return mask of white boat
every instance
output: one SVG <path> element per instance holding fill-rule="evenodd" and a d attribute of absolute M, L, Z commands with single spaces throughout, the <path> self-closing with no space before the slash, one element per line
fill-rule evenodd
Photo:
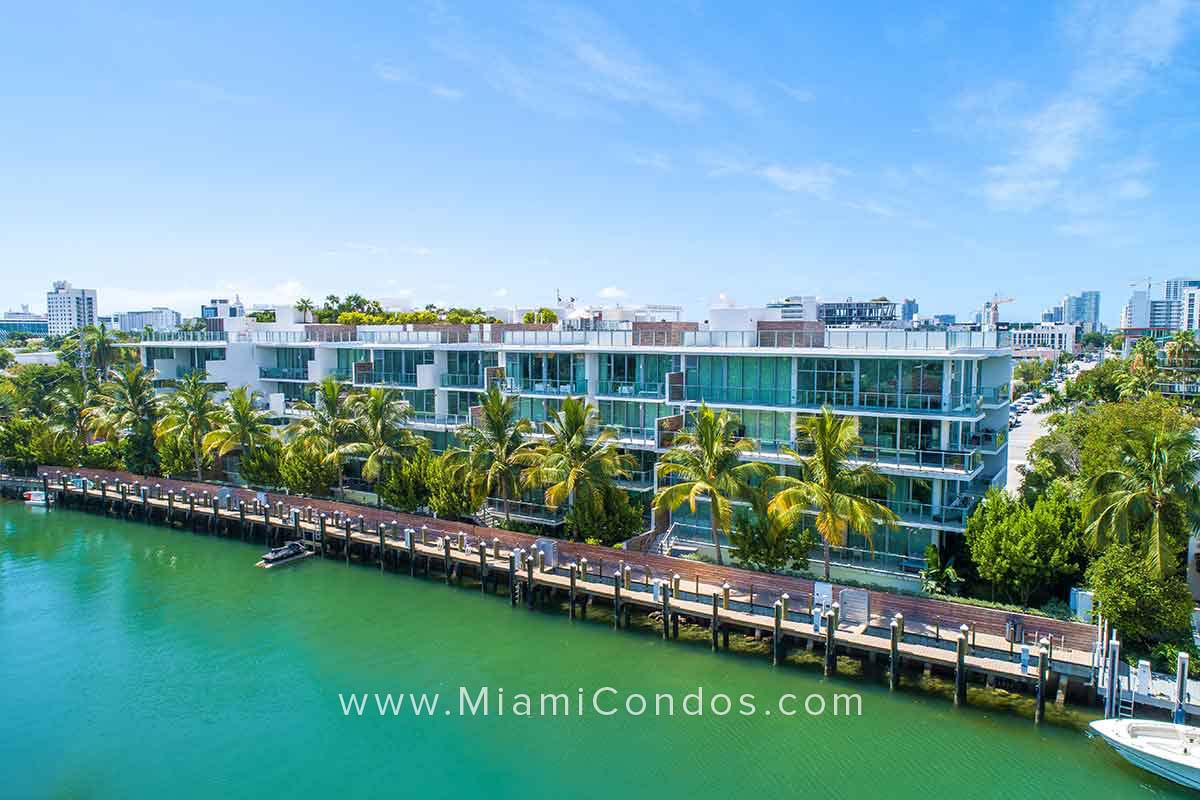
<path fill-rule="evenodd" d="M 40 490 L 31 490 L 23 493 L 24 501 L 26 505 L 36 507 L 42 507 L 46 505 L 46 495 L 44 491 Z"/>
<path fill-rule="evenodd" d="M 1131 719 L 1107 719 L 1090 722 L 1090 728 L 1130 763 L 1170 780 L 1193 789 L 1200 789 L 1200 728 L 1167 722 Z"/>

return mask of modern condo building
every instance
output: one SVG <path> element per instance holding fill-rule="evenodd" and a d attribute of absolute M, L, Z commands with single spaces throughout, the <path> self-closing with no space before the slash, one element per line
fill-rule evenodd
<path fill-rule="evenodd" d="M 232 385 L 247 384 L 265 395 L 282 419 L 293 413 L 291 402 L 306 395 L 308 385 L 329 374 L 354 387 L 388 386 L 402 392 L 415 411 L 412 424 L 439 452 L 454 443 L 456 427 L 468 422 L 486 387 L 495 385 L 516 398 L 521 415 L 537 423 L 548 418 L 568 396 L 583 396 L 598 407 L 602 423 L 617 430 L 619 445 L 637 459 L 638 468 L 624 486 L 648 498 L 660 482 L 655 465 L 677 431 L 688 429 L 701 402 L 736 415 L 741 435 L 755 442 L 754 458 L 794 472 L 794 462 L 780 449 L 795 445 L 795 421 L 824 407 L 858 418 L 863 442 L 855 459 L 876 466 L 893 484 L 878 497 L 901 517 L 898 529 L 878 531 L 872 545 L 856 534 L 834 556 L 843 568 L 880 570 L 896 576 L 912 575 L 924 565 L 924 548 L 961 534 L 971 509 L 989 487 L 1005 485 L 1007 462 L 1007 426 L 1012 354 L 1007 331 L 914 331 L 874 328 L 827 329 L 816 321 L 758 321 L 741 330 L 706 330 L 687 322 L 630 322 L 599 330 L 545 325 L 330 326 L 280 322 L 198 334 L 158 333 L 140 344 L 143 362 L 167 379 L 203 368 L 211 381 Z M 693 513 L 685 506 L 672 515 L 659 515 L 652 521 L 662 548 L 709 548 L 708 509 L 702 505 Z M 530 496 L 518 510 L 530 520 L 559 525 L 562 516 Z M 279 308 L 278 320 L 288 319 L 288 308 Z"/>

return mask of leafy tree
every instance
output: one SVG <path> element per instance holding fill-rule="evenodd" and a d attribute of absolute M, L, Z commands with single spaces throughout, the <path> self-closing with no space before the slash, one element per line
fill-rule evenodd
<path fill-rule="evenodd" d="M 202 448 L 207 451 L 214 451 L 217 458 L 222 458 L 237 451 L 243 458 L 257 447 L 265 445 L 274 438 L 274 430 L 270 422 L 271 414 L 255 405 L 262 395 L 243 385 L 230 391 L 212 428 L 202 439 Z"/>
<path fill-rule="evenodd" d="M 312 319 L 312 315 L 316 308 L 311 299 L 307 298 L 300 298 L 295 305 L 295 310 L 301 313 L 303 322 L 308 322 Z"/>
<path fill-rule="evenodd" d="M 0 371 L 8 369 L 15 364 L 15 357 L 11 351 L 6 348 L 0 348 Z"/>
<path fill-rule="evenodd" d="M 450 477 L 468 487 L 477 507 L 488 497 L 499 497 L 503 502 L 506 522 L 511 522 L 510 502 L 517 493 L 521 474 L 531 449 L 527 439 L 532 427 L 530 421 L 518 417 L 514 399 L 501 393 L 495 385 L 483 394 L 480 420 L 459 428 L 457 434 L 459 445 L 447 451 L 445 463 Z"/>
<path fill-rule="evenodd" d="M 427 486 L 429 490 L 428 506 L 432 514 L 444 519 L 467 519 L 476 509 L 470 487 L 461 481 L 453 479 L 445 457 L 430 458 L 427 475 Z"/>
<path fill-rule="evenodd" d="M 1174 640 L 1189 633 L 1193 599 L 1185 581 L 1178 576 L 1162 577 L 1151 567 L 1143 556 L 1127 544 L 1112 544 L 1088 568 L 1086 578 L 1102 613 L 1117 630 L 1123 641 L 1144 644 L 1153 642 Z"/>
<path fill-rule="evenodd" d="M 955 594 L 958 586 L 962 581 L 953 565 L 954 557 L 949 558 L 943 565 L 939 549 L 931 543 L 926 547 L 925 552 L 926 567 L 920 571 L 919 575 L 922 585 L 922 591 L 928 594 Z"/>
<path fill-rule="evenodd" d="M 334 376 L 326 376 L 316 385 L 313 401 L 298 401 L 294 407 L 302 415 L 288 426 L 287 435 L 292 439 L 306 445 L 308 449 L 322 454 L 322 458 L 334 471 L 339 493 L 344 486 L 344 473 L 342 467 L 345 459 L 354 450 L 355 406 L 357 402 Z"/>
<path fill-rule="evenodd" d="M 1091 350 L 1101 349 L 1105 347 L 1108 341 L 1104 334 L 1095 331 L 1091 331 L 1082 335 L 1081 342 L 1083 346 Z"/>
<path fill-rule="evenodd" d="M 729 534 L 730 546 L 736 550 L 736 561 L 749 569 L 777 574 L 781 570 L 802 571 L 808 569 L 810 552 L 817 546 L 819 539 L 810 528 L 805 527 L 798 530 L 784 525 L 779 514 L 769 514 L 770 497 L 766 491 L 758 490 L 751 493 L 751 509 L 737 508 L 734 524 Z"/>
<path fill-rule="evenodd" d="M 95 402 L 86 411 L 89 426 L 99 438 L 118 439 L 122 442 L 122 457 L 127 469 L 139 474 L 154 474 L 158 465 L 155 443 L 155 427 L 158 420 L 159 406 L 152 381 L 153 373 L 138 364 L 121 366 L 113 370 L 108 381 L 101 385 L 94 398 Z"/>
<path fill-rule="evenodd" d="M 164 476 L 182 476 L 195 473 L 197 468 L 196 451 L 192 448 L 187 435 L 164 435 L 156 438 L 157 471 Z M 213 463 L 210 451 L 200 451 L 200 468 L 211 470 Z"/>
<path fill-rule="evenodd" d="M 279 439 L 273 436 L 259 442 L 255 446 L 240 450 L 238 470 L 240 476 L 248 485 L 272 487 L 281 485 L 280 464 L 283 457 L 283 446 Z"/>
<path fill-rule="evenodd" d="M 291 493 L 313 496 L 328 496 L 330 487 L 339 481 L 340 471 L 336 463 L 329 460 L 312 439 L 295 439 L 284 446 L 279 466 L 280 481 Z"/>
<path fill-rule="evenodd" d="M 345 446 L 345 454 L 365 457 L 362 473 L 364 479 L 372 483 L 378 480 L 382 471 L 403 458 L 410 458 L 429 447 L 429 440 L 412 432 L 404 425 L 412 416 L 411 407 L 396 390 L 378 387 L 369 389 L 366 393 L 353 395 L 350 402 L 352 415 L 351 442 Z"/>
<path fill-rule="evenodd" d="M 273 310 L 260 310 L 258 311 L 251 311 L 246 315 L 249 317 L 260 323 L 272 323 L 276 321 L 276 312 Z"/>
<path fill-rule="evenodd" d="M 564 520 L 564 533 L 572 540 L 604 545 L 618 544 L 644 531 L 645 504 L 639 505 L 632 501 L 628 493 L 614 485 L 607 485 L 599 494 L 580 499 L 567 513 Z"/>
<path fill-rule="evenodd" d="M 205 438 L 222 423 L 224 416 L 222 408 L 215 402 L 216 387 L 207 381 L 207 375 L 202 369 L 190 373 L 175 383 L 175 390 L 164 403 L 164 414 L 155 427 L 156 437 L 160 440 L 167 438 L 179 439 L 190 453 L 196 479 L 201 480 L 203 466 L 212 461 L 208 456 L 211 448 L 205 446 Z M 168 446 L 165 450 L 160 446 L 160 456 L 164 451 L 174 456 L 175 448 Z M 181 474 L 173 470 L 171 474 Z"/>
<path fill-rule="evenodd" d="M 70 442 L 73 447 L 81 451 L 86 451 L 88 444 L 88 422 L 86 411 L 91 402 L 89 386 L 79 379 L 74 378 L 60 383 L 50 396 L 50 427 L 54 433 Z"/>
<path fill-rule="evenodd" d="M 732 501 L 748 496 L 753 480 L 764 479 L 773 473 L 772 468 L 759 462 L 743 461 L 743 457 L 754 450 L 754 441 L 737 437 L 739 421 L 727 411 L 716 412 L 702 403 L 696 413 L 694 430 L 676 434 L 672 446 L 659 461 L 659 478 L 678 480 L 657 490 L 652 508 L 674 511 L 687 502 L 692 513 L 696 512 L 698 500 L 708 500 L 711 537 L 718 565 L 722 563 L 720 534 L 732 528 Z"/>
<path fill-rule="evenodd" d="M 100 442 L 83 450 L 81 454 L 81 466 L 86 468 L 116 470 L 122 469 L 124 465 L 120 446 L 113 442 Z"/>
<path fill-rule="evenodd" d="M 990 490 L 968 521 L 965 537 L 974 566 L 980 577 L 1012 599 L 1024 606 L 1029 606 L 1034 593 L 1047 590 L 1080 571 L 1085 548 L 1080 532 L 1078 511 L 1061 486 L 1039 499 L 1032 508 L 1000 489 Z"/>
<path fill-rule="evenodd" d="M 1153 573 L 1163 578 L 1178 570 L 1178 555 L 1183 548 L 1186 536 L 1200 518 L 1200 456 L 1197 452 L 1198 443 L 1194 429 L 1168 429 L 1164 427 L 1155 431 L 1131 431 L 1118 443 L 1119 465 L 1095 476 L 1089 485 L 1095 496 L 1087 506 L 1087 531 L 1098 549 L 1105 545 L 1110 536 L 1121 542 L 1129 541 L 1131 530 L 1145 527 L 1148 563 Z"/>
<path fill-rule="evenodd" d="M 0 459 L 12 470 L 16 472 L 27 473 L 35 469 L 38 463 L 38 456 L 34 448 L 34 441 L 42 427 L 41 421 L 34 418 L 15 416 L 0 422 Z"/>
<path fill-rule="evenodd" d="M 545 504 L 551 508 L 558 508 L 565 503 L 570 510 L 580 498 L 595 505 L 603 501 L 603 495 L 616 479 L 628 477 L 635 463 L 632 456 L 620 452 L 615 443 L 616 433 L 612 428 L 599 428 L 599 411 L 583 398 L 567 397 L 562 407 L 543 423 L 543 432 L 546 438 L 529 449 L 519 461 L 526 468 L 522 476 L 522 484 L 528 489 L 544 489 Z"/>
<path fill-rule="evenodd" d="M 803 527 L 805 516 L 815 514 L 815 529 L 824 542 L 824 577 L 830 579 L 830 548 L 844 546 L 849 531 L 862 535 L 873 547 L 873 534 L 879 526 L 896 527 L 898 514 L 873 497 L 886 494 L 892 483 L 869 463 L 851 466 L 850 461 L 861 444 L 856 417 L 836 415 L 827 405 L 817 414 L 799 419 L 796 425 L 797 439 L 801 449 L 812 455 L 804 455 L 790 448 L 783 449 L 800 467 L 801 477 L 782 475 L 769 479 L 767 489 L 778 492 L 770 503 L 771 513 L 779 515 L 786 526 L 794 528 Z"/>
<path fill-rule="evenodd" d="M 535 311 L 529 311 L 524 314 L 522 320 L 526 324 L 552 324 L 558 322 L 558 315 L 554 310 L 543 306 Z"/>
<path fill-rule="evenodd" d="M 434 481 L 435 459 L 426 448 L 422 448 L 411 457 L 390 464 L 383 470 L 382 475 L 377 484 L 377 490 L 382 502 L 391 507 L 409 513 L 415 512 L 429 505 Z"/>

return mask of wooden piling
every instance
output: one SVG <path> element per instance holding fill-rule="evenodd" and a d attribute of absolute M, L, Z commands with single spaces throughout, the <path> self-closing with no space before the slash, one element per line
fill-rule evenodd
<path fill-rule="evenodd" d="M 965 661 L 968 643 L 967 633 L 960 631 L 956 640 L 956 657 L 955 676 L 954 705 L 959 706 L 966 704 L 966 665 Z"/>
<path fill-rule="evenodd" d="M 344 535 L 345 533 L 344 546 L 345 564 L 349 567 L 351 560 L 351 547 L 352 537 L 351 521 L 348 515 L 344 518 Z"/>
<path fill-rule="evenodd" d="M 836 655 L 836 633 L 835 612 L 831 610 L 825 613 L 823 621 L 825 626 L 825 650 L 823 674 L 827 677 L 835 675 L 837 670 Z"/>
<path fill-rule="evenodd" d="M 576 594 L 577 564 L 571 563 L 569 573 L 569 602 L 570 606 L 569 617 L 573 621 L 576 617 Z"/>
<path fill-rule="evenodd" d="M 902 615 L 896 614 L 890 624 L 890 650 L 889 673 L 888 679 L 889 690 L 895 691 L 899 685 L 900 659 L 900 650 L 899 646 L 903 621 Z"/>
<path fill-rule="evenodd" d="M 445 582 L 448 586 L 451 584 L 451 557 L 450 553 L 451 547 L 451 542 L 449 534 L 444 534 L 442 538 Z"/>
<path fill-rule="evenodd" d="M 621 628 L 621 607 L 622 603 L 621 594 L 621 587 L 620 582 L 614 582 L 614 598 L 613 613 L 614 617 L 613 624 L 615 630 Z"/>
<path fill-rule="evenodd" d="M 525 564 L 526 570 L 526 585 L 527 601 L 529 609 L 532 610 L 534 606 L 533 590 L 534 588 L 534 559 L 530 556 L 526 556 Z"/>
<path fill-rule="evenodd" d="M 1047 639 L 1043 638 L 1040 643 L 1039 650 L 1035 713 L 1034 718 L 1035 724 L 1039 724 L 1043 721 L 1045 714 L 1046 688 L 1049 671 L 1049 644 Z M 1119 685 L 1114 680 L 1114 686 Z"/>
<path fill-rule="evenodd" d="M 772 664 L 777 667 L 781 660 L 782 642 L 782 636 L 783 603 L 777 600 L 773 608 L 772 656 Z"/>
<path fill-rule="evenodd" d="M 718 650 L 718 632 L 720 627 L 719 620 L 719 593 L 713 592 L 711 598 L 711 622 L 710 626 L 711 642 L 711 648 L 714 653 Z"/>
<path fill-rule="evenodd" d="M 385 555 L 386 551 L 385 546 L 385 524 L 381 522 L 378 525 L 379 553 L 379 565 L 381 573 L 385 571 Z"/>
<path fill-rule="evenodd" d="M 477 545 L 479 560 L 479 571 L 480 589 L 481 593 L 486 593 L 487 571 L 487 550 L 484 541 L 479 541 Z"/>
<path fill-rule="evenodd" d="M 660 585 L 661 608 L 662 618 L 662 637 L 664 640 L 669 639 L 670 595 L 670 586 L 668 582 L 664 580 Z"/>
<path fill-rule="evenodd" d="M 515 571 L 515 553 L 510 553 L 508 559 L 508 589 L 510 604 L 513 608 L 517 605 Z"/>

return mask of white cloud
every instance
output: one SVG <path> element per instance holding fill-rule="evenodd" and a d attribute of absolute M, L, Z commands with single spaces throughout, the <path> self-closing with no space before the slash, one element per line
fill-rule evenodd
<path fill-rule="evenodd" d="M 614 286 L 609 286 L 601 289 L 598 293 L 599 297 L 606 299 L 611 299 L 624 298 L 628 296 L 627 290 Z"/>
<path fill-rule="evenodd" d="M 770 164 L 757 171 L 758 175 L 777 187 L 785 191 L 807 193 L 825 196 L 839 177 L 848 173 L 844 170 L 827 163 L 819 163 L 805 166 L 787 166 L 776 164 Z"/>
<path fill-rule="evenodd" d="M 509 296 L 509 289 L 504 287 L 494 290 L 494 296 L 498 298 L 503 298 Z"/>
<path fill-rule="evenodd" d="M 375 66 L 375 74 L 382 80 L 415 87 L 423 90 L 436 97 L 449 100 L 459 100 L 466 94 L 462 90 L 439 83 L 420 80 L 405 69 L 384 63 L 380 63 Z"/>
<path fill-rule="evenodd" d="M 125 286 L 97 287 L 97 302 L 101 313 L 105 315 L 122 311 L 143 310 L 158 306 L 164 306 L 180 312 L 184 317 L 194 317 L 199 315 L 201 305 L 206 304 L 214 297 L 232 298 L 237 295 L 247 307 L 256 304 L 276 305 L 292 303 L 311 292 L 299 281 L 289 280 L 266 286 L 226 282 L 222 282 L 205 286 L 179 287 L 174 285 L 129 287 Z"/>
<path fill-rule="evenodd" d="M 808 103 L 813 101 L 815 97 L 814 93 L 809 90 L 793 86 L 782 81 L 774 81 L 774 85 L 778 88 L 785 94 L 797 102 L 802 103 Z"/>
<path fill-rule="evenodd" d="M 1145 0 L 1135 7 L 1122 3 L 1104 7 L 1081 1 L 1067 20 L 1066 33 L 1078 56 L 1078 65 L 1071 74 L 1067 87 L 1037 110 L 1014 121 L 1010 127 L 1018 139 L 1009 160 L 986 168 L 983 193 L 995 207 L 1028 211 L 1061 198 L 1065 181 L 1095 141 L 1107 132 L 1110 107 L 1142 92 L 1152 71 L 1168 63 L 1182 35 L 1186 15 L 1195 10 L 1195 4 L 1185 0 Z M 1129 200 L 1145 197 L 1151 189 L 1144 181 L 1117 185 L 1116 194 Z"/>

